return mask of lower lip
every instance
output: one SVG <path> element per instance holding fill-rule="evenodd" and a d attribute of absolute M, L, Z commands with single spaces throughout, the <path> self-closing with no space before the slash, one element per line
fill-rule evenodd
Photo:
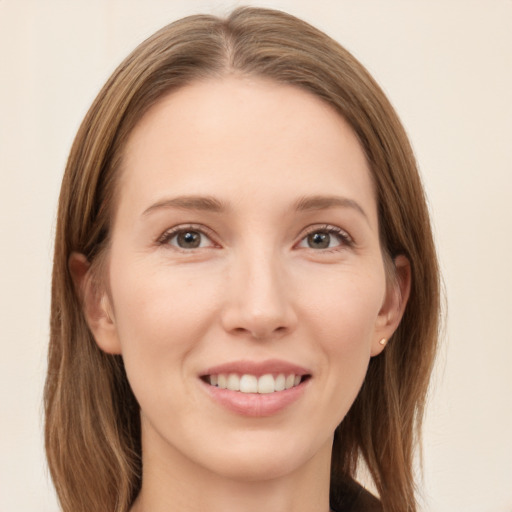
<path fill-rule="evenodd" d="M 286 408 L 299 399 L 305 391 L 311 379 L 308 379 L 298 385 L 286 390 L 266 394 L 252 393 L 244 393 L 216 387 L 201 381 L 211 398 L 222 406 L 240 415 L 255 417 L 262 417 L 274 415 Z"/>

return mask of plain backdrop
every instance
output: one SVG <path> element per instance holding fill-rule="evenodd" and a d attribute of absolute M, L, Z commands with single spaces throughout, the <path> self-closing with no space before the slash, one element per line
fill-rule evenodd
<path fill-rule="evenodd" d="M 0 432 L 0 512 L 22 511 L 57 512 L 57 505 L 43 455 L 41 402 L 46 360 L 53 230 L 60 182 L 70 144 L 85 112 L 104 81 L 127 53 L 162 25 L 185 15 L 202 12 L 226 15 L 235 5 L 248 4 L 280 8 L 307 20 L 337 39 L 365 64 L 385 90 L 400 115 L 415 148 L 430 203 L 446 291 L 447 319 L 443 344 L 435 374 L 424 431 L 424 476 L 421 489 L 424 512 L 512 512 L 512 501 L 512 189 L 512 1 L 508 0 L 301 0 L 222 1 L 104 0 L 0 0 L 0 375 L 1 397 Z"/>

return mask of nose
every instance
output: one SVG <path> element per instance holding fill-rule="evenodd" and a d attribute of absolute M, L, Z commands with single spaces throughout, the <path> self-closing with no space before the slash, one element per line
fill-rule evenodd
<path fill-rule="evenodd" d="M 253 251 L 250 255 L 239 259 L 231 266 L 229 274 L 229 281 L 226 285 L 227 289 L 227 300 L 223 308 L 222 321 L 224 329 L 232 334 L 240 336 L 248 336 L 257 340 L 272 339 L 293 331 L 297 323 L 297 316 L 291 299 L 293 292 L 285 271 L 278 257 L 270 251 L 261 252 L 257 253 Z"/>

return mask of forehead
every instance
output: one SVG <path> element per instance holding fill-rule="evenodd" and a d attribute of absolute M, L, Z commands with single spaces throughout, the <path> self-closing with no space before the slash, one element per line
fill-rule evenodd
<path fill-rule="evenodd" d="M 356 135 L 348 124 L 333 108 L 316 96 L 297 87 L 252 77 L 229 77 L 193 83 L 165 96 L 146 113 L 131 133 L 125 149 L 119 190 L 121 199 L 140 209 L 160 193 L 216 195 L 221 199 L 273 199 L 296 201 L 298 196 L 332 193 L 337 186 L 340 193 L 353 195 L 355 199 L 366 203 L 376 216 L 372 181 L 367 161 Z"/>

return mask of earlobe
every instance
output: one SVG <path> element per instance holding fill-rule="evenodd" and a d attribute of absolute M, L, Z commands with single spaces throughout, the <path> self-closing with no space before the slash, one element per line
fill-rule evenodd
<path fill-rule="evenodd" d="M 411 270 L 409 260 L 403 255 L 399 255 L 394 260 L 394 275 L 389 281 L 384 302 L 378 316 L 374 337 L 374 341 L 372 345 L 371 356 L 379 355 L 384 349 L 389 339 L 398 327 L 404 313 L 410 293 L 411 287 Z"/>
<path fill-rule="evenodd" d="M 68 262 L 68 267 L 74 284 L 75 290 L 80 300 L 85 318 L 88 325 L 99 348 L 108 353 L 115 354 L 121 354 L 121 349 L 110 299 L 104 286 L 100 285 L 98 281 L 93 274 L 90 263 L 84 255 L 80 253 L 73 252 L 70 256 Z"/>

